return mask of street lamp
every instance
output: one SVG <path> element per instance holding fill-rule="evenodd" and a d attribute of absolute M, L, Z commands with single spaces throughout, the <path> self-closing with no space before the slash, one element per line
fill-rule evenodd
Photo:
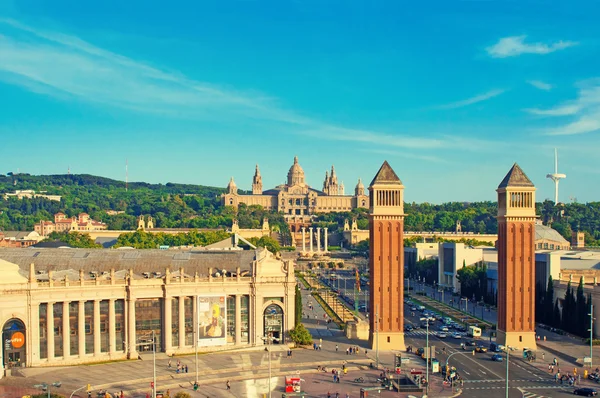
<path fill-rule="evenodd" d="M 50 398 L 50 389 L 48 384 L 44 383 L 40 384 L 33 385 L 35 386 L 33 387 L 38 388 L 42 390 L 43 391 L 47 392 L 47 397 Z M 57 381 L 52 383 L 52 386 L 59 388 L 62 384 L 60 381 Z"/>
<path fill-rule="evenodd" d="M 506 375 L 505 398 L 509 398 L 509 363 L 510 351 L 514 350 L 515 348 L 510 346 L 506 346 L 505 348 L 506 354 Z"/>
<path fill-rule="evenodd" d="M 269 394 L 269 398 L 271 398 L 271 379 L 272 375 L 271 360 L 271 354 L 270 347 L 272 342 L 275 341 L 279 342 L 281 340 L 278 338 L 276 338 L 269 334 L 268 337 L 261 337 L 262 340 L 267 342 L 267 350 L 269 358 L 269 380 L 268 384 Z"/>
<path fill-rule="evenodd" d="M 592 368 L 593 364 L 592 358 L 593 356 L 593 322 L 595 318 L 593 316 L 593 304 L 590 304 L 590 314 L 589 312 L 590 320 L 590 330 L 589 328 L 590 334 L 590 369 Z"/>

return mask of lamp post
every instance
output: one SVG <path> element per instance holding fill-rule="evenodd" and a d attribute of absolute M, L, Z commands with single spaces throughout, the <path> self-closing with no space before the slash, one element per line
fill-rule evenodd
<path fill-rule="evenodd" d="M 35 386 L 33 387 L 38 388 L 42 390 L 47 392 L 47 397 L 50 398 L 50 387 L 48 384 L 44 383 L 40 384 L 33 385 Z M 59 388 L 62 384 L 60 381 L 57 381 L 52 383 L 52 386 Z"/>
<path fill-rule="evenodd" d="M 592 367 L 593 363 L 593 322 L 595 318 L 593 316 L 593 304 L 590 304 L 590 368 Z"/>
<path fill-rule="evenodd" d="M 155 332 L 156 331 L 152 330 L 152 336 L 153 356 L 153 398 L 156 398 L 156 349 Z"/>
<path fill-rule="evenodd" d="M 509 398 L 509 363 L 510 351 L 514 349 L 514 348 L 510 346 L 506 346 L 505 348 L 506 354 L 506 377 L 505 396 L 507 398 Z"/>
<path fill-rule="evenodd" d="M 267 343 L 267 350 L 269 358 L 269 373 L 268 390 L 269 398 L 271 398 L 271 379 L 272 375 L 271 358 L 271 353 L 270 348 L 272 341 L 279 341 L 280 339 L 274 337 L 269 333 L 270 334 L 266 337 L 261 337 L 261 339 Z"/>
<path fill-rule="evenodd" d="M 375 319 L 376 331 L 375 329 L 376 335 L 376 369 L 380 368 L 379 367 L 379 328 L 378 309 L 378 304 L 376 304 L 375 313 Z"/>

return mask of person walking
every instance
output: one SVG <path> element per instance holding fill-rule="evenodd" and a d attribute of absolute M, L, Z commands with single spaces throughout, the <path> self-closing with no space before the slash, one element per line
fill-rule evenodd
<path fill-rule="evenodd" d="M 226 385 L 226 390 L 231 390 L 231 387 L 230 382 L 231 381 L 227 380 Z"/>
<path fill-rule="evenodd" d="M 339 347 L 337 343 L 335 346 L 335 351 L 338 352 Z"/>
<path fill-rule="evenodd" d="M 168 368 L 171 369 L 172 367 L 172 362 L 171 357 L 168 362 Z"/>

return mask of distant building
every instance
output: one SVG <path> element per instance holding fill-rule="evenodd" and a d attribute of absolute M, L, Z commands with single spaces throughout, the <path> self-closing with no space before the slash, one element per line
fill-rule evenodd
<path fill-rule="evenodd" d="M 18 199 L 45 198 L 49 200 L 60 202 L 62 197 L 59 195 L 46 195 L 44 190 L 37 194 L 34 190 L 17 190 L 13 193 L 8 193 L 4 194 L 4 199 L 7 200 L 11 197 L 17 197 Z"/>
<path fill-rule="evenodd" d="M 54 218 L 54 222 L 50 221 L 41 221 L 33 227 L 35 231 L 42 236 L 46 236 L 53 232 L 69 232 L 73 231 L 80 232 L 107 230 L 107 224 L 91 219 L 87 213 L 81 213 L 76 217 L 67 218 L 65 214 L 61 212 L 55 214 Z"/>
<path fill-rule="evenodd" d="M 116 215 L 123 214 L 126 212 L 124 211 L 108 210 L 106 212 L 107 215 Z"/>
<path fill-rule="evenodd" d="M 284 214 L 289 225 L 292 233 L 301 231 L 301 227 L 306 226 L 310 223 L 310 216 L 316 213 L 323 213 L 349 211 L 356 208 L 369 208 L 369 196 L 365 193 L 365 188 L 360 179 L 356 185 L 354 195 L 344 195 L 344 184 L 339 182 L 334 167 L 330 168 L 332 173 L 326 172 L 322 190 L 318 190 L 311 187 L 305 182 L 305 174 L 296 157 L 293 164 L 289 169 L 287 177 L 287 183 L 268 190 L 263 191 L 262 177 L 257 164 L 253 179 L 251 195 L 239 195 L 233 176 L 227 187 L 227 193 L 222 195 L 222 204 L 236 207 L 240 204 L 253 205 L 259 205 L 268 210 L 273 210 Z"/>
<path fill-rule="evenodd" d="M 43 239 L 37 232 L 33 231 L 0 231 L 0 247 L 4 247 L 19 248 L 28 247 L 36 244 Z"/>

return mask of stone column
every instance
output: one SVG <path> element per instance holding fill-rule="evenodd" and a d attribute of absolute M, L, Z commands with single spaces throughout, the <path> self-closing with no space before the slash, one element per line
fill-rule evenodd
<path fill-rule="evenodd" d="M 235 295 L 235 345 L 240 345 L 241 343 L 241 295 L 237 294 L 239 295 Z"/>
<path fill-rule="evenodd" d="M 135 305 L 136 299 L 130 296 L 128 302 L 128 309 L 127 313 L 128 321 L 128 339 L 129 355 L 130 359 L 137 359 L 138 355 L 137 351 L 136 330 L 136 316 Z"/>
<path fill-rule="evenodd" d="M 324 252 L 327 253 L 328 251 L 328 229 L 326 226 L 324 229 Z"/>
<path fill-rule="evenodd" d="M 86 338 L 85 325 L 85 301 L 78 301 L 78 328 L 77 326 L 78 334 L 78 347 L 79 357 L 82 358 L 85 356 L 85 347 L 86 343 L 85 338 Z"/>
<path fill-rule="evenodd" d="M 48 361 L 53 361 L 55 354 L 55 348 L 54 325 L 54 319 L 53 308 L 54 302 L 48 302 L 47 307 L 47 334 L 46 332 L 47 338 L 47 351 L 48 351 L 47 355 Z"/>
<path fill-rule="evenodd" d="M 66 360 L 70 355 L 70 325 L 69 302 L 64 300 L 63 305 L 63 311 L 62 328 L 63 332 L 62 336 L 63 350 L 63 356 Z"/>
<path fill-rule="evenodd" d="M 303 253 L 306 252 L 305 237 L 305 227 L 302 227 L 302 251 Z"/>
<path fill-rule="evenodd" d="M 317 252 L 321 252 L 320 235 L 321 228 L 317 228 L 316 230 L 317 234 Z"/>
<path fill-rule="evenodd" d="M 185 345 L 185 296 L 180 296 L 179 299 L 179 348 L 181 349 L 186 346 Z"/>
<path fill-rule="evenodd" d="M 109 321 L 108 330 L 109 328 L 109 353 L 112 357 L 116 352 L 116 320 L 115 303 L 115 299 L 109 299 L 108 317 Z"/>
<path fill-rule="evenodd" d="M 309 237 L 310 241 L 309 242 L 310 251 L 312 254 L 313 250 L 313 229 L 311 226 L 309 229 Z"/>
<path fill-rule="evenodd" d="M 164 298 L 164 328 L 163 332 L 165 345 L 164 349 L 167 354 L 172 348 L 172 297 L 168 296 Z"/>
<path fill-rule="evenodd" d="M 100 299 L 94 300 L 93 315 L 93 327 L 94 349 L 94 356 L 99 356 L 101 353 L 101 337 L 100 318 L 101 320 L 100 313 Z"/>

